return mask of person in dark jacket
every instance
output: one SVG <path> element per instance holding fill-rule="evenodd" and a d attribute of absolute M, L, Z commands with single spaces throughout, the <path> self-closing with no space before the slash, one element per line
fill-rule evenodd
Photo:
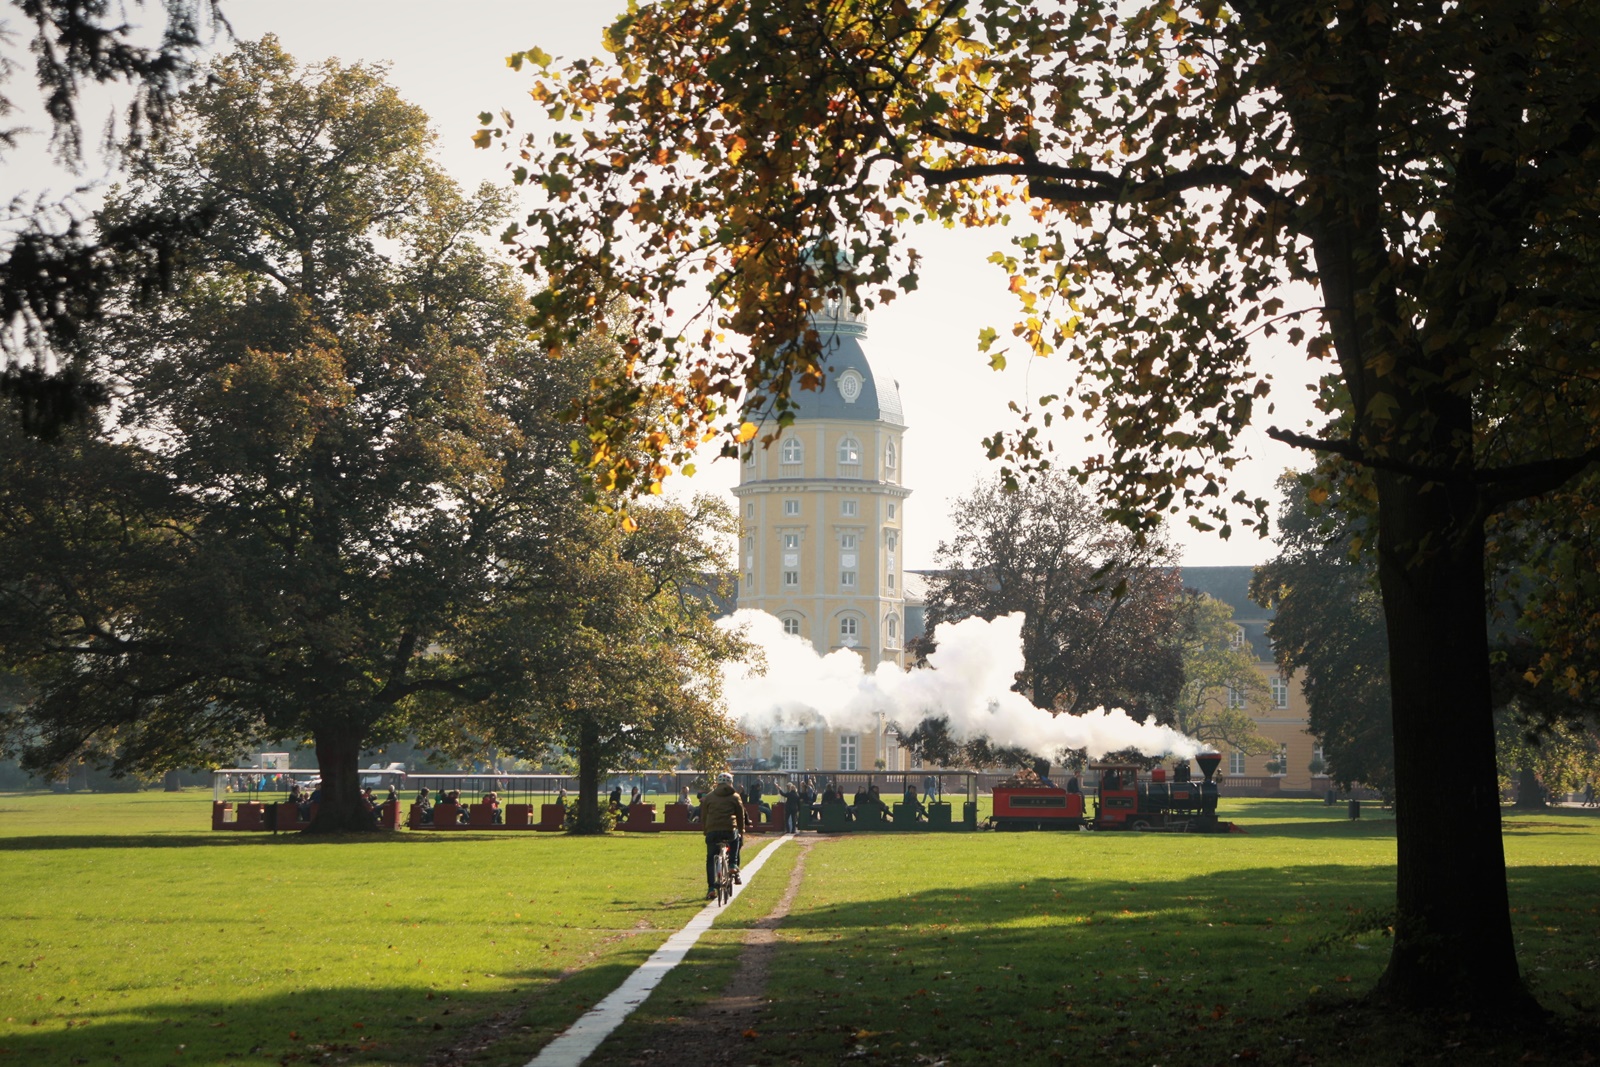
<path fill-rule="evenodd" d="M 785 832 L 791 834 L 797 833 L 801 802 L 801 795 L 792 778 L 786 785 L 782 794 L 785 807 Z"/>
<path fill-rule="evenodd" d="M 742 797 L 734 790 L 731 772 L 719 773 L 715 788 L 702 799 L 701 818 L 706 844 L 707 899 L 714 897 L 716 891 L 714 866 L 717 847 L 723 843 L 728 843 L 735 884 L 742 884 L 740 873 L 740 855 L 743 832 L 746 828 L 746 813 Z"/>

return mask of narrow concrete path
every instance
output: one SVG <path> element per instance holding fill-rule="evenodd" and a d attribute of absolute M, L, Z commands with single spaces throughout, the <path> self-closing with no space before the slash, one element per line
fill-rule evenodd
<path fill-rule="evenodd" d="M 703 933 L 709 929 L 722 908 L 712 902 L 704 908 L 681 930 L 674 935 L 616 989 L 549 1044 L 524 1067 L 578 1067 L 649 995 L 671 969 L 681 962 Z M 743 885 L 734 887 L 735 899 L 753 880 L 768 858 L 793 837 L 783 834 L 742 867 Z"/>
<path fill-rule="evenodd" d="M 614 1040 L 603 1045 L 589 1062 L 588 1067 L 681 1067 L 685 1064 L 715 1067 L 770 1061 L 760 1044 L 765 1015 L 771 1002 L 767 994 L 770 972 L 778 947 L 777 929 L 791 911 L 805 876 L 806 861 L 811 849 L 830 839 L 807 837 L 796 840 L 801 852 L 793 867 L 787 887 L 770 912 L 746 931 L 736 969 L 719 996 L 691 1015 L 658 1019 L 648 1026 L 631 1031 L 626 1048 Z"/>

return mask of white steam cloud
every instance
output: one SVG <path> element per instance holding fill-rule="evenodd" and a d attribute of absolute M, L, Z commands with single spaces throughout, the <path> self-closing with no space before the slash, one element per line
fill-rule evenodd
<path fill-rule="evenodd" d="M 1021 613 L 989 621 L 973 618 L 939 627 L 937 650 L 928 657 L 928 668 L 905 671 L 887 662 L 868 675 L 859 656 L 844 649 L 820 656 L 807 639 L 783 633 L 781 621 L 766 612 L 739 610 L 719 625 L 744 630 L 746 638 L 764 653 L 766 670 L 737 663 L 724 670 L 725 695 L 732 715 L 750 734 L 824 724 L 832 729 L 875 729 L 880 714 L 909 731 L 925 719 L 948 718 L 950 732 L 958 742 L 985 736 L 994 745 L 1020 747 L 1047 757 L 1064 748 L 1086 749 L 1091 759 L 1116 750 L 1135 749 L 1146 755 L 1189 759 L 1203 750 L 1199 742 L 1171 728 L 1132 719 L 1123 709 L 1097 709 L 1079 716 L 1049 714 L 1009 688 L 1024 664 Z"/>

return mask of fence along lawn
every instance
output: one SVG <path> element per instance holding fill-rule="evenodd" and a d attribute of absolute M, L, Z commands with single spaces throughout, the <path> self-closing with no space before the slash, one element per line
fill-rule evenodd
<path fill-rule="evenodd" d="M 510 833 L 396 834 L 350 844 L 209 831 L 209 792 L 0 797 L 0 854 L 10 890 L 0 904 L 0 1065 L 329 1063 L 422 1065 L 443 1048 L 488 1045 L 469 1062 L 517 1065 L 618 983 L 701 905 L 699 836 L 664 834 L 596 839 Z M 843 838 L 811 851 L 803 891 L 784 926 L 767 994 L 776 1004 L 746 1051 L 751 1062 L 1015 1063 L 1096 1060 L 1113 1064 L 1197 1062 L 1363 1063 L 1360 1038 L 1390 1049 L 1395 1035 L 1339 1034 L 1337 1019 L 1305 1008 L 1368 985 L 1381 969 L 1388 945 L 1376 931 L 1313 954 L 1307 949 L 1391 900 L 1393 824 L 1370 806 L 1358 824 L 1312 801 L 1229 801 L 1226 812 L 1253 832 L 1213 837 L 1089 834 L 872 835 Z M 1600 815 L 1564 812 L 1508 819 L 1506 841 L 1523 965 L 1542 1002 L 1567 1016 L 1600 1006 Z M 714 932 L 601 1054 L 617 1063 L 653 1019 L 690 1013 L 722 988 L 742 930 L 765 914 L 794 860 L 781 854 L 762 885 L 733 904 Z"/>

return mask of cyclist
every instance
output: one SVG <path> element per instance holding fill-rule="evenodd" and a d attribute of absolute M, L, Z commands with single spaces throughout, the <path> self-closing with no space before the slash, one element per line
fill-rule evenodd
<path fill-rule="evenodd" d="M 723 772 L 718 775 L 715 788 L 702 799 L 701 818 L 706 843 L 707 899 L 714 899 L 717 889 L 714 883 L 716 850 L 720 844 L 728 843 L 734 883 L 742 884 L 739 872 L 742 834 L 746 827 L 746 815 L 743 800 L 734 789 L 732 773 Z"/>

